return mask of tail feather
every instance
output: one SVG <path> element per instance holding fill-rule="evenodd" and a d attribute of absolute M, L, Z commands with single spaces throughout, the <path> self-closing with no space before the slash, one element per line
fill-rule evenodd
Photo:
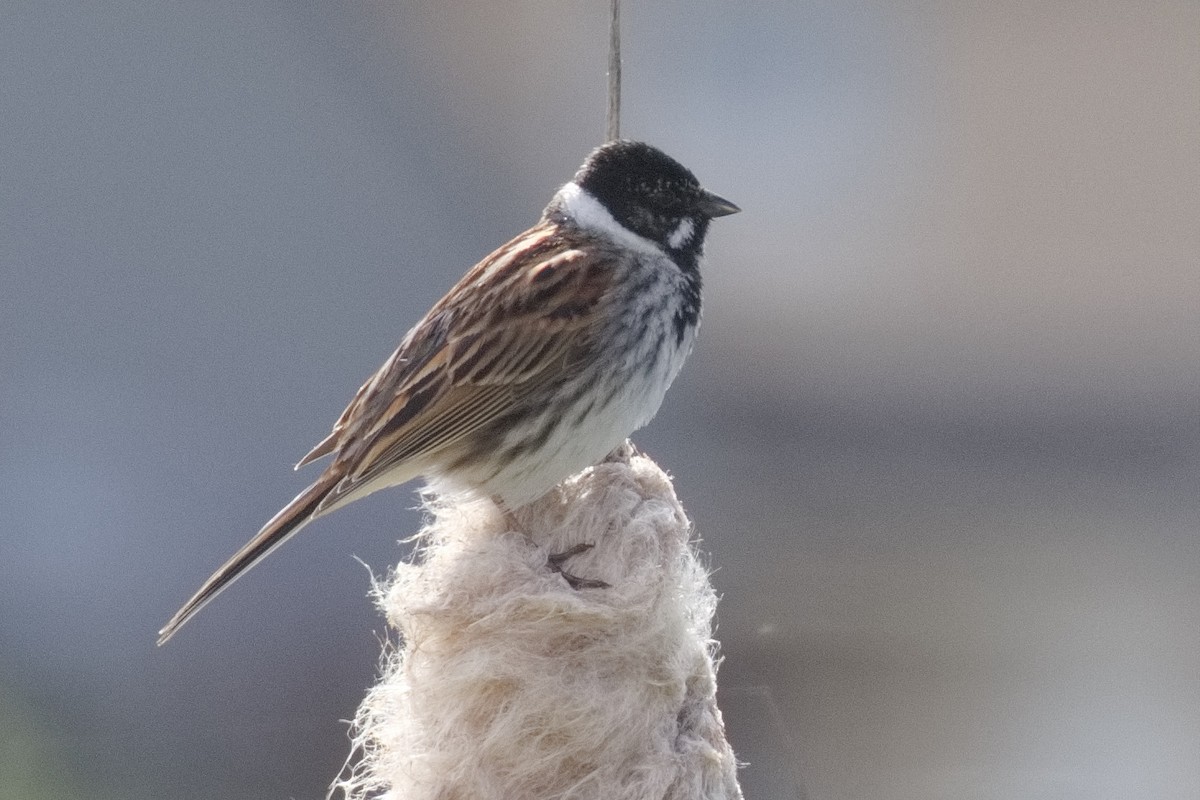
<path fill-rule="evenodd" d="M 342 477 L 330 470 L 302 492 L 265 524 L 261 530 L 210 577 L 159 632 L 157 644 L 162 646 L 188 621 L 221 592 L 238 578 L 318 515 L 318 507 Z"/>

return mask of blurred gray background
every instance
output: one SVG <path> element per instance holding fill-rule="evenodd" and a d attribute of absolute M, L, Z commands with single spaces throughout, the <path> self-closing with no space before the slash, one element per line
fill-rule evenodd
<path fill-rule="evenodd" d="M 716 224 L 710 238 L 705 319 L 698 350 L 639 444 L 675 475 L 721 591 L 722 701 L 749 800 L 1200 798 L 1200 6 L 1194 2 L 625 2 L 625 134 L 659 144 L 746 211 Z M 359 557 L 380 573 L 408 551 L 396 543 L 420 525 L 411 490 L 385 492 L 319 522 L 250 574 L 161 650 L 153 633 L 208 574 L 314 475 L 290 470 L 425 309 L 484 253 L 529 225 L 603 133 L 606 2 L 46 2 L 5 4 L 0 20 L 0 798 L 319 798 L 348 753 L 345 724 L 376 672 L 381 625 Z"/>

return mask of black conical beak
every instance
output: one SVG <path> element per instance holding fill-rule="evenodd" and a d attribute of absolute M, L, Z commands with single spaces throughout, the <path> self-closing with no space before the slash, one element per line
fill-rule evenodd
<path fill-rule="evenodd" d="M 705 191 L 702 199 L 699 205 L 699 211 L 703 214 L 710 218 L 720 217 L 740 212 L 741 210 L 737 205 L 715 194 Z"/>

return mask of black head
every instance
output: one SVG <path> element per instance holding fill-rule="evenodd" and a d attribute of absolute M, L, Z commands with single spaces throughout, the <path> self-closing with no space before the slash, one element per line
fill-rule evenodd
<path fill-rule="evenodd" d="M 690 171 L 658 149 L 642 142 L 619 140 L 602 145 L 591 153 L 574 177 L 573 182 L 601 203 L 617 222 L 629 230 L 661 246 L 683 264 L 694 264 L 701 251 L 710 219 L 738 212 L 737 206 L 703 189 Z"/>

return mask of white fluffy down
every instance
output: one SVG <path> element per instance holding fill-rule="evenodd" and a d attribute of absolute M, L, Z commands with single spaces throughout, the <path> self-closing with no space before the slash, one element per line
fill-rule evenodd
<path fill-rule="evenodd" d="M 716 644 L 710 635 L 716 597 L 689 543 L 690 524 L 666 476 L 649 458 L 629 453 L 585 471 L 508 519 L 488 500 L 457 498 L 433 503 L 417 563 L 400 565 L 381 595 L 381 604 L 403 641 L 390 651 L 382 680 L 365 698 L 356 718 L 354 763 L 332 789 L 346 797 L 397 800 L 735 800 L 742 797 L 715 697 Z M 611 588 L 574 590 L 547 566 L 547 556 L 582 542 L 596 546 L 564 565 L 574 575 L 606 581 Z"/>

